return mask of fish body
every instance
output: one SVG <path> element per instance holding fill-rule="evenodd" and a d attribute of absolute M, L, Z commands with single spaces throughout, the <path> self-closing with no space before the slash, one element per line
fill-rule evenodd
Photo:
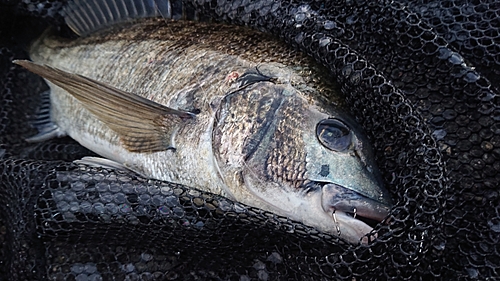
<path fill-rule="evenodd" d="M 323 69 L 306 56 L 263 34 L 241 27 L 191 22 L 148 19 L 122 25 L 85 38 L 70 40 L 44 35 L 31 46 L 30 57 L 37 65 L 23 62 L 18 63 L 46 78 L 50 86 L 50 119 L 57 127 L 57 135 L 68 135 L 96 153 L 147 177 L 179 183 L 210 192 L 299 221 L 323 231 L 338 235 L 355 244 L 373 228 L 355 217 L 363 217 L 381 221 L 390 210 L 390 200 L 383 186 L 368 143 L 358 127 L 343 111 L 339 110 L 340 98 Z"/>

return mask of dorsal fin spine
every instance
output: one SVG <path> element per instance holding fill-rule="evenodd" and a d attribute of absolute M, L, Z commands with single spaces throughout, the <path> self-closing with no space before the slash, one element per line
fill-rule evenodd
<path fill-rule="evenodd" d="M 76 31 L 85 30 L 90 30 L 93 28 L 92 27 L 88 25 L 88 20 L 84 20 L 84 16 L 87 17 L 80 10 L 80 6 L 76 6 L 74 2 L 69 2 L 67 8 L 68 6 L 67 10 L 71 9 L 73 12 L 71 17 L 66 16 L 66 22 L 77 34 L 78 32 Z"/>
<path fill-rule="evenodd" d="M 105 6 L 102 5 L 107 2 L 103 1 L 98 1 L 94 0 L 93 2 L 95 6 L 99 6 L 99 8 L 93 10 L 93 12 L 100 14 L 95 16 L 98 20 L 100 18 L 104 20 L 104 22 L 109 22 L 111 21 L 111 19 L 109 13 L 110 12 L 105 11 Z M 103 22 L 99 22 L 102 24 Z"/>
<path fill-rule="evenodd" d="M 94 2 L 91 0 L 86 2 L 87 15 L 90 17 L 91 22 L 93 22 L 95 26 L 98 26 L 103 24 L 103 19 L 100 19 L 95 13 L 98 8 L 92 5 L 90 5 Z"/>
<path fill-rule="evenodd" d="M 102 1 L 101 3 L 104 7 L 105 11 L 102 11 L 104 12 L 102 13 L 107 15 L 110 22 L 114 22 L 115 20 L 114 16 L 112 12 L 112 10 L 109 6 L 107 1 Z"/>

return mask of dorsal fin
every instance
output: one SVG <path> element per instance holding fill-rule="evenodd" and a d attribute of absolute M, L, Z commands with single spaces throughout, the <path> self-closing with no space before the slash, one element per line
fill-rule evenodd
<path fill-rule="evenodd" d="M 82 37 L 93 32 L 118 23 L 130 21 L 135 19 L 153 17 L 161 17 L 169 19 L 173 17 L 178 17 L 178 11 L 172 12 L 171 0 L 70 0 L 67 4 L 64 9 L 66 24 L 76 33 Z"/>

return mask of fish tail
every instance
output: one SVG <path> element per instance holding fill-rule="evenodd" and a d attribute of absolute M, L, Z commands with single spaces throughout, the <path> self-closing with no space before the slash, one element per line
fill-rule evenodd
<path fill-rule="evenodd" d="M 50 99 L 50 91 L 45 91 L 40 94 L 40 103 L 34 115 L 30 116 L 29 124 L 34 128 L 37 129 L 38 133 L 25 139 L 25 141 L 32 143 L 40 142 L 54 138 L 59 137 L 65 136 L 67 134 L 59 128 L 57 124 L 52 121 L 50 112 L 51 108 Z"/>
<path fill-rule="evenodd" d="M 51 37 L 54 33 L 54 29 L 53 27 L 49 27 L 37 38 L 29 44 L 28 50 L 27 50 L 30 55 L 31 58 L 36 57 L 39 55 L 40 46 L 45 45 L 46 38 L 47 38 Z"/>

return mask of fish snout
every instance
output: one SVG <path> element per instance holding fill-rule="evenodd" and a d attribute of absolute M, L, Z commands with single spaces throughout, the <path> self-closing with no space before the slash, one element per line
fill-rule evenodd
<path fill-rule="evenodd" d="M 329 183 L 322 186 L 322 198 L 321 198 L 323 210 L 328 213 L 341 212 L 353 216 L 353 218 L 367 222 L 372 221 L 380 222 L 387 217 L 391 208 L 390 204 L 369 198 L 361 194 L 337 184 Z"/>

